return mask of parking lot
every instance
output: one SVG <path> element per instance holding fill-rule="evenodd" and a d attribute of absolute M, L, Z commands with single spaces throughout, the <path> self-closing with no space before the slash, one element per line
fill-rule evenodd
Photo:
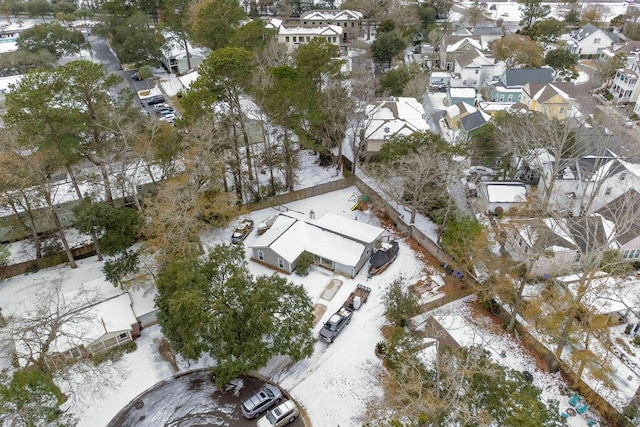
<path fill-rule="evenodd" d="M 156 81 L 152 79 L 142 80 L 138 78 L 136 70 L 125 71 L 125 78 L 139 97 L 140 105 L 143 112 L 153 118 L 173 124 L 178 117 L 178 114 L 175 109 L 170 98 L 163 93 Z M 140 92 L 151 90 L 157 87 L 155 96 L 144 98 L 140 96 Z"/>
<path fill-rule="evenodd" d="M 208 370 L 185 373 L 177 377 L 170 378 L 156 385 L 135 399 L 126 407 L 109 423 L 109 427 L 134 426 L 141 427 L 146 426 L 179 425 L 217 426 L 244 427 L 255 426 L 257 421 L 244 419 L 241 412 L 241 403 L 259 390 L 265 383 L 253 377 L 242 377 L 236 386 L 230 384 L 225 391 L 220 391 L 213 382 Z M 295 427 L 305 427 L 304 421 L 301 416 L 288 426 Z"/>

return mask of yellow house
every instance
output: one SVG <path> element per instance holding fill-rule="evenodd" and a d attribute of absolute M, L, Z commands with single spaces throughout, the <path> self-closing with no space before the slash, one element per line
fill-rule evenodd
<path fill-rule="evenodd" d="M 528 107 L 529 110 L 539 112 L 544 114 L 548 117 L 563 120 L 576 113 L 574 106 L 574 90 L 575 86 L 569 82 L 555 82 L 553 83 L 527 83 L 523 88 L 520 102 Z"/>
<path fill-rule="evenodd" d="M 465 102 L 460 102 L 446 109 L 445 120 L 449 128 L 455 130 L 459 128 L 460 120 L 464 117 L 477 111 L 477 109 L 470 105 Z"/>

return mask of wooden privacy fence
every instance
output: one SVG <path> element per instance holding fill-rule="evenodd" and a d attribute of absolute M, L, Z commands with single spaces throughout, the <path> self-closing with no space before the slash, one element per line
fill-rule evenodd
<path fill-rule="evenodd" d="M 354 185 L 355 181 L 355 177 L 351 176 L 310 187 L 297 190 L 287 193 L 266 198 L 254 203 L 245 204 L 245 207 L 250 211 L 254 211 L 285 204 L 335 191 L 344 189 Z"/>
<path fill-rule="evenodd" d="M 16 276 L 30 272 L 35 272 L 41 269 L 51 267 L 57 265 L 66 263 L 68 260 L 65 253 L 61 253 L 37 259 L 34 259 L 11 265 L 0 267 L 0 277 L 7 278 Z M 95 255 L 96 252 L 93 244 L 88 244 L 71 250 L 71 251 L 75 260 L 86 258 Z"/>

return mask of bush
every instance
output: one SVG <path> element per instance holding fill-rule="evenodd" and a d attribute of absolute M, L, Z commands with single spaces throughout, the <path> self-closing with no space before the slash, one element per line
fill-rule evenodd
<path fill-rule="evenodd" d="M 98 365 L 109 359 L 118 359 L 125 354 L 134 352 L 137 348 L 137 344 L 133 340 L 126 343 L 103 352 L 98 353 L 92 356 L 92 359 L 95 365 Z"/>
<path fill-rule="evenodd" d="M 298 257 L 296 269 L 296 274 L 300 276 L 304 276 L 308 275 L 309 269 L 312 264 L 313 264 L 314 260 L 313 254 L 307 251 L 305 251 Z"/>
<path fill-rule="evenodd" d="M 64 252 L 64 248 L 62 242 L 57 239 L 50 239 L 52 240 L 47 240 L 43 242 L 42 247 L 42 256 L 45 257 L 54 256 L 60 254 Z"/>
<path fill-rule="evenodd" d="M 634 344 L 636 346 L 640 346 L 640 336 L 637 336 L 633 339 L 632 344 Z"/>

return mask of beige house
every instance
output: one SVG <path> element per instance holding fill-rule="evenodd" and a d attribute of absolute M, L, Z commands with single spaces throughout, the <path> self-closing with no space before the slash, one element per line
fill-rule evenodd
<path fill-rule="evenodd" d="M 293 52 L 298 46 L 305 44 L 318 37 L 324 38 L 330 43 L 339 47 L 341 42 L 343 31 L 342 27 L 335 25 L 328 25 L 312 27 L 298 26 L 290 26 L 287 24 L 283 24 L 278 29 L 278 41 L 285 44 L 289 52 Z"/>
<path fill-rule="evenodd" d="M 357 39 L 362 34 L 362 13 L 357 11 L 347 10 L 314 10 L 303 13 L 298 21 L 305 27 L 320 27 L 328 25 L 338 26 L 342 28 L 342 42 L 349 42 Z"/>

